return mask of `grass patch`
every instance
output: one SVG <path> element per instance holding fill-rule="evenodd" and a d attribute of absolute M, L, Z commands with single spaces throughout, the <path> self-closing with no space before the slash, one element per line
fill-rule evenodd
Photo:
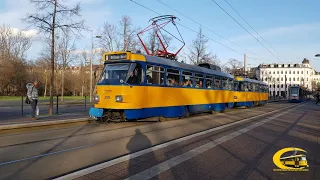
<path fill-rule="evenodd" d="M 0 100 L 21 100 L 21 96 L 0 96 Z M 85 97 L 83 96 L 84 97 L 80 96 L 64 96 L 64 100 L 84 100 Z M 51 98 L 48 96 L 44 97 L 39 97 L 40 102 L 42 100 L 48 100 Z M 56 101 L 56 96 L 54 96 L 54 101 Z M 23 99 L 27 98 L 26 97 L 25 95 Z M 61 96 L 59 96 L 59 99 L 61 99 Z M 86 98 L 89 99 L 89 97 Z"/>

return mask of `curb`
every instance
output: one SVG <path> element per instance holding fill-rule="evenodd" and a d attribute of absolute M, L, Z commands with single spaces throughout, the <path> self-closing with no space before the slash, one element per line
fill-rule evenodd
<path fill-rule="evenodd" d="M 63 120 L 47 121 L 38 122 L 24 123 L 18 123 L 14 124 L 0 125 L 0 130 L 9 130 L 13 129 L 28 128 L 35 127 L 46 126 L 62 124 L 74 123 L 83 122 L 88 122 L 93 121 L 88 118 L 78 118 L 74 119 Z"/>

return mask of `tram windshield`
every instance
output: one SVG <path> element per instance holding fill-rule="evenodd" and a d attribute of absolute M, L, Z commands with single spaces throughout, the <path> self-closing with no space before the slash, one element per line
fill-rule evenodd
<path fill-rule="evenodd" d="M 130 84 L 136 84 L 140 83 L 141 72 L 140 71 L 141 69 L 137 63 L 113 63 L 111 64 L 106 64 L 99 79 L 97 84 L 100 85 L 117 85 L 121 84 L 120 80 L 122 80 L 127 83 Z"/>
<path fill-rule="evenodd" d="M 298 95 L 299 91 L 299 88 L 291 88 L 291 95 Z"/>

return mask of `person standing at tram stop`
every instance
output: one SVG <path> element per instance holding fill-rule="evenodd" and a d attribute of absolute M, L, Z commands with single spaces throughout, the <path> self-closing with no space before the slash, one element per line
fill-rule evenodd
<path fill-rule="evenodd" d="M 27 91 L 27 96 L 31 103 L 30 102 L 32 110 L 31 115 L 32 120 L 36 120 L 36 110 L 38 102 L 38 82 L 36 81 L 32 82 L 34 83 L 29 83 L 26 85 Z"/>
<path fill-rule="evenodd" d="M 317 105 L 320 101 L 320 96 L 319 92 L 317 92 L 316 97 L 316 103 Z"/>

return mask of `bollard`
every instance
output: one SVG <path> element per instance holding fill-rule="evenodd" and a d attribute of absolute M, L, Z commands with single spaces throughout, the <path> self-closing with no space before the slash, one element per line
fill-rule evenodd
<path fill-rule="evenodd" d="M 23 108 L 24 98 L 22 94 L 21 99 L 21 113 L 23 117 L 24 111 L 23 113 Z"/>
<path fill-rule="evenodd" d="M 56 114 L 58 114 L 58 97 L 57 95 L 56 104 Z"/>

